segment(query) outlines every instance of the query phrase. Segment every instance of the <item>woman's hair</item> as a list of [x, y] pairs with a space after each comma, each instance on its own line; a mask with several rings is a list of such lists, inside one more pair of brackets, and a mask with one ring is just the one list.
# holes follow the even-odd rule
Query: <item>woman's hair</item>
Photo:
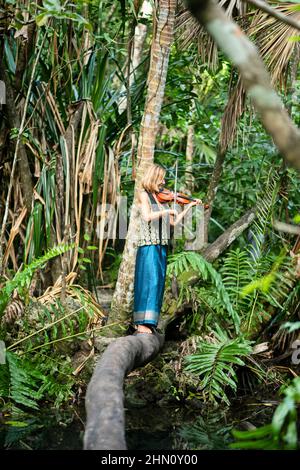
[[142, 179], [141, 184], [143, 188], [147, 191], [152, 192], [159, 192], [159, 188], [158, 183], [164, 178], [166, 171], [164, 168], [157, 164], [151, 164], [147, 169]]

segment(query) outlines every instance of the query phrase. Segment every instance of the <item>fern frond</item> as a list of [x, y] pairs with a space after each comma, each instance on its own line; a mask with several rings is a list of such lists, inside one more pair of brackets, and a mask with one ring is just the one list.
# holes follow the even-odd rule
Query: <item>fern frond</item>
[[238, 248], [235, 250], [230, 250], [225, 257], [224, 263], [220, 271], [223, 281], [223, 283], [227, 291], [234, 308], [238, 313], [247, 312], [250, 299], [248, 295], [247, 299], [241, 298], [240, 293], [241, 289], [249, 283], [251, 279], [251, 266], [249, 262], [249, 258], [247, 252]]
[[[11, 399], [14, 402], [36, 410], [40, 408], [39, 407], [37, 402], [42, 396], [39, 390], [40, 382], [43, 376], [28, 363], [25, 360], [21, 359], [14, 353], [7, 351], [6, 356], [7, 364], [1, 367], [1, 369], [7, 369], [1, 377], [2, 387], [0, 391], [0, 396]], [[5, 380], [5, 385], [3, 386], [3, 380]]]
[[242, 366], [244, 363], [241, 357], [250, 354], [251, 350], [250, 342], [241, 337], [232, 340], [228, 338], [227, 334], [221, 331], [220, 327], [216, 324], [216, 330], [214, 334], [217, 341], [214, 343], [209, 343], [201, 340], [198, 345], [198, 350], [195, 354], [184, 357], [187, 365], [184, 369], [198, 375], [201, 380], [204, 394], [207, 395], [209, 400], [214, 401], [219, 398], [229, 405], [230, 403], [224, 391], [224, 386], [229, 386], [231, 389], [236, 390], [236, 375], [233, 365], [237, 365]]
[[227, 448], [227, 442], [230, 438], [230, 431], [233, 425], [225, 426], [224, 422], [220, 422], [220, 415], [217, 419], [211, 415], [205, 419], [201, 416], [197, 418], [195, 424], [191, 425], [183, 426], [179, 433], [180, 437], [186, 441], [190, 448], [201, 450], [219, 450]]
[[16, 288], [19, 293], [24, 289], [28, 289], [33, 275], [36, 270], [41, 268], [51, 259], [68, 251], [74, 247], [74, 244], [63, 244], [49, 249], [43, 256], [38, 258], [34, 260], [28, 265], [23, 268], [23, 270], [16, 273], [13, 279], [6, 282], [1, 290], [0, 295], [0, 316], [2, 315], [7, 305], [11, 295]]
[[192, 269], [198, 273], [203, 280], [211, 282], [215, 287], [218, 295], [232, 319], [236, 332], [239, 332], [240, 319], [236, 311], [233, 307], [228, 294], [224, 286], [221, 275], [216, 271], [212, 264], [207, 261], [198, 253], [187, 251], [188, 252], [183, 252], [170, 256], [167, 269], [167, 275], [170, 276], [174, 273], [177, 277], [184, 272]]

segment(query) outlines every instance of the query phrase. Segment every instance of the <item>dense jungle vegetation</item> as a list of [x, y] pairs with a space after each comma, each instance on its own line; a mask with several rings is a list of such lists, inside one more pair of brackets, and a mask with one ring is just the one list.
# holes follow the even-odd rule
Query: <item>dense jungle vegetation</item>
[[[166, 186], [196, 197], [210, 206], [204, 213], [204, 235], [201, 246], [193, 247], [187, 236], [173, 240], [169, 255], [162, 318], [166, 331], [166, 345], [161, 355], [128, 378], [127, 390], [147, 397], [148, 402], [159, 400], [193, 408], [195, 423], [184, 427], [175, 444], [178, 448], [299, 449], [300, 359], [300, 203], [299, 192], [300, 146], [286, 149], [283, 141], [291, 125], [296, 139], [300, 120], [300, 42], [300, 1], [269, 1], [270, 14], [257, 7], [255, 1], [228, 0], [219, 2], [228, 17], [237, 23], [256, 48], [270, 75], [268, 87], [273, 87], [287, 111], [285, 125], [275, 126], [280, 112], [269, 110], [270, 95], [265, 91], [258, 107], [246, 77], [259, 81], [260, 70], [254, 61], [235, 63], [226, 38], [220, 47], [188, 9], [196, 3], [171, 0], [37, 0], [0, 0], [0, 342], [0, 425], [26, 434], [27, 418], [47, 408], [66, 409], [82, 402], [103, 338], [128, 334], [132, 311], [132, 284], [135, 250], [119, 236], [120, 202], [126, 197], [128, 232], [136, 230], [130, 209], [146, 165], [154, 161], [167, 169]], [[220, 425], [216, 419], [203, 417], [202, 408], [229, 407], [238, 396], [266, 397], [273, 414], [259, 426]], [[14, 436], [2, 441], [3, 447], [13, 446]], [[154, 389], [153, 395], [142, 392], [147, 386]], [[234, 50], [247, 51], [236, 43]]]

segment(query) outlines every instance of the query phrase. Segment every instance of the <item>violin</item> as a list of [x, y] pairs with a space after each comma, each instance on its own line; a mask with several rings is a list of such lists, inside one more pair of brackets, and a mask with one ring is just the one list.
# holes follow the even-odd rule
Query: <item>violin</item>
[[[164, 188], [161, 188], [157, 194], [156, 192], [157, 199], [160, 203], [164, 203], [172, 201], [174, 201], [176, 194], [176, 202], [181, 205], [188, 204], [191, 202], [196, 201], [196, 199], [179, 192], [176, 193], [168, 189]], [[203, 204], [205, 209], [206, 209], [210, 208], [208, 204]]]

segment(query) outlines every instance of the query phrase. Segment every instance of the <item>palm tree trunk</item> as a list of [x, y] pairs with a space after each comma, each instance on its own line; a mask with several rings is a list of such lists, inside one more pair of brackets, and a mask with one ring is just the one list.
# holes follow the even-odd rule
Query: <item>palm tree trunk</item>
[[[112, 302], [109, 323], [113, 323], [117, 322], [121, 324], [127, 321], [132, 307], [134, 282], [134, 273], [136, 253], [136, 245], [133, 240], [134, 235], [137, 231], [136, 202], [137, 193], [140, 188], [141, 179], [147, 168], [153, 161], [155, 144], [159, 121], [160, 112], [163, 100], [169, 59], [170, 48], [173, 40], [175, 15], [177, 0], [161, 0], [157, 6], [158, 10], [153, 15], [154, 21], [153, 36], [151, 50], [150, 66], [147, 80], [148, 88], [144, 113], [141, 124], [137, 157], [137, 172], [134, 196], [130, 217], [130, 221], [125, 245], [117, 282]], [[119, 334], [121, 329], [115, 326], [113, 334]], [[157, 25], [154, 19], [158, 18]]]

